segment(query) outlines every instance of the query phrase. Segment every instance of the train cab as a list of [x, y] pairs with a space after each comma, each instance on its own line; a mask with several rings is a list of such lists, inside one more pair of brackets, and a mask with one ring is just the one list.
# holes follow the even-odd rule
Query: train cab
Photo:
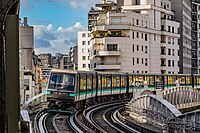
[[76, 95], [75, 90], [76, 87], [77, 73], [76, 71], [66, 70], [52, 70], [50, 76], [47, 88], [47, 101], [48, 101], [53, 104], [62, 104], [62, 102], [69, 104], [74, 102], [74, 96]]

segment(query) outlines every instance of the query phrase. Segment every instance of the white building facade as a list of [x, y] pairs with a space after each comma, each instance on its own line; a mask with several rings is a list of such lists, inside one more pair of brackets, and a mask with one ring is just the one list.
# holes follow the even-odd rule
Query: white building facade
[[93, 27], [92, 34], [93, 38], [91, 40], [92, 45], [91, 48], [91, 69], [98, 71], [120, 72], [139, 73], [162, 73], [177, 74], [179, 71], [178, 63], [179, 59], [178, 52], [179, 49], [178, 40], [180, 36], [178, 33], [179, 23], [171, 19], [174, 14], [171, 10], [171, 2], [168, 0], [124, 0], [126, 1], [120, 2], [122, 11], [116, 8], [120, 5], [116, 5], [104, 3], [102, 4], [97, 4], [97, 6], [102, 8], [102, 10], [109, 5], [113, 5], [103, 14], [99, 14], [98, 20], [96, 26]]
[[91, 42], [90, 44], [91, 37], [91, 33], [88, 31], [81, 31], [83, 32], [78, 32], [78, 70], [85, 71], [89, 71], [90, 69], [90, 52]]

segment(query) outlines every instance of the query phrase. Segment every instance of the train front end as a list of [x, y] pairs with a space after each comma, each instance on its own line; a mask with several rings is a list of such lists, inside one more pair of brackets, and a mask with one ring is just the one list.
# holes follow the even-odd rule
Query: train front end
[[68, 108], [73, 105], [75, 98], [76, 92], [75, 94], [76, 82], [76, 71], [58, 70], [52, 70], [50, 76], [47, 89], [47, 100], [49, 103], [49, 108], [53, 109], [62, 108]]

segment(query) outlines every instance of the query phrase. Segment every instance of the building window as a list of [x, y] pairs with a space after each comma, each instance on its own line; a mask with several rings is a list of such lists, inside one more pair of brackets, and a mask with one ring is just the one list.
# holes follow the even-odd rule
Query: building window
[[90, 56], [88, 56], [88, 60], [90, 60]]
[[174, 38], [172, 38], [172, 44], [174, 44]]
[[142, 64], [144, 64], [144, 59], [142, 57]]
[[133, 53], [134, 51], [134, 45], [133, 43], [132, 47]]
[[88, 37], [91, 37], [91, 33], [88, 33]]
[[86, 64], [82, 64], [82, 67], [85, 68], [86, 68]]
[[168, 55], [171, 55], [171, 49], [168, 49]]
[[86, 49], [84, 49], [86, 48], [82, 49], [82, 53], [86, 53]]
[[139, 38], [139, 32], [137, 32], [137, 38]]
[[171, 60], [168, 60], [168, 67], [171, 67]]
[[172, 49], [172, 56], [174, 56], [174, 49]]
[[88, 41], [88, 45], [90, 45], [90, 41]]
[[154, 34], [154, 41], [156, 41], [156, 34]]
[[82, 56], [82, 59], [83, 61], [86, 60], [86, 56]]
[[171, 32], [171, 28], [172, 27], [168, 26], [168, 32]]
[[88, 68], [90, 68], [90, 64], [88, 64]]
[[145, 46], [145, 53], [149, 53], [146, 51], [148, 51], [147, 46]]
[[134, 17], [132, 20], [132, 24], [134, 27]]
[[145, 34], [145, 41], [149, 40], [147, 38], [147, 34]]
[[139, 58], [137, 58], [137, 64], [139, 64]]
[[161, 31], [164, 31], [164, 25], [161, 25]]
[[82, 41], [82, 45], [86, 45], [86, 41]]
[[137, 51], [139, 51], [139, 45], [137, 45]]
[[143, 50], [143, 45], [142, 47], [142, 52]]
[[145, 71], [145, 73], [148, 73], [148, 71]]
[[172, 27], [172, 33], [174, 33], [174, 27]]
[[133, 59], [133, 65], [135, 65], [134, 60], [134, 56]]
[[172, 62], [172, 67], [174, 67], [174, 59]]
[[141, 37], [143, 40], [143, 33], [141, 33]]
[[136, 24], [139, 25], [139, 21], [140, 20], [136, 19]]
[[132, 32], [132, 37], [134, 40], [134, 32]]
[[118, 48], [117, 44], [107, 44], [107, 50], [110, 51], [117, 51], [118, 49]]
[[85, 38], [86, 36], [86, 34], [84, 33], [82, 33], [82, 38]]
[[145, 66], [148, 66], [148, 60], [149, 59], [145, 58]]
[[136, 72], [139, 73], [139, 71]]

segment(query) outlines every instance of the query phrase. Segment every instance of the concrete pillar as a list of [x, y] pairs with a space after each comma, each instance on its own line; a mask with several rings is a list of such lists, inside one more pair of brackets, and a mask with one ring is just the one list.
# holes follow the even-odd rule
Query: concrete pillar
[[18, 133], [18, 126], [20, 118], [20, 96], [19, 77], [19, 19], [18, 15], [8, 15], [6, 19], [6, 71], [5, 80], [6, 78], [5, 88], [6, 114], [8, 122], [7, 125], [7, 132], [10, 133]]

